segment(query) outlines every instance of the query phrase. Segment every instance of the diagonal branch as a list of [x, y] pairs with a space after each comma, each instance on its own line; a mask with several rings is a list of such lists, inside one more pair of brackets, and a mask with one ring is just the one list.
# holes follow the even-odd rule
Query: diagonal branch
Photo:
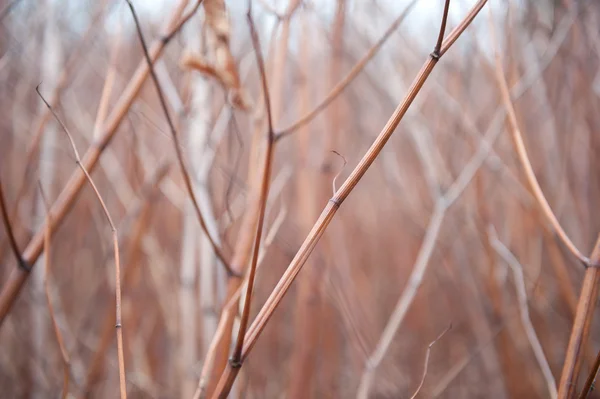
[[260, 191], [258, 220], [256, 233], [253, 246], [253, 250], [246, 291], [238, 335], [233, 353], [229, 363], [229, 367], [225, 377], [220, 380], [215, 391], [215, 395], [222, 397], [228, 395], [243, 361], [242, 356], [242, 352], [250, 315], [250, 309], [261, 240], [264, 222], [267, 198], [268, 198], [270, 177], [271, 177], [275, 139], [273, 128], [272, 113], [270, 98], [265, 69], [265, 65], [259, 40], [255, 25], [252, 17], [251, 0], [249, 0], [248, 5], [247, 18], [250, 29], [252, 41], [260, 74], [267, 117], [268, 128], [267, 137], [267, 146], [265, 152], [265, 161]]
[[[82, 162], [72, 136], [65, 125], [39, 91], [39, 84], [35, 90], [67, 135], [76, 159], [76, 163], [82, 171], [101, 205], [110, 226], [112, 233], [115, 264], [115, 287], [116, 309], [116, 325], [115, 325], [117, 340], [117, 350], [119, 370], [120, 391], [121, 399], [126, 399], [127, 395], [125, 373], [125, 368], [121, 312], [121, 282], [120, 259], [118, 239], [118, 232], [106, 205], [93, 180]], [[50, 233], [49, 224], [45, 228], [45, 236], [49, 237]], [[48, 218], [51, 216], [49, 212]]]
[[374, 57], [396, 29], [397, 29], [404, 20], [418, 0], [412, 0], [385, 32], [382, 36], [369, 50], [363, 57], [341, 81], [336, 84], [322, 101], [310, 111], [289, 126], [277, 132], [276, 136], [276, 140], [281, 139], [293, 133], [313, 120], [319, 113], [325, 109], [342, 93], [364, 68], [369, 61]]
[[[129, 108], [137, 96], [148, 74], [148, 65], [144, 60], [138, 67], [106, 121], [97, 139], [82, 158], [82, 163], [87, 171], [92, 171], [96, 165], [102, 153], [116, 133]], [[51, 233], [57, 229], [75, 202], [86, 180], [86, 175], [77, 170], [73, 173], [51, 209], [52, 223], [50, 227]], [[0, 294], [0, 326], [3, 323], [15, 302], [30, 274], [18, 267], [12, 271]], [[34, 265], [43, 250], [43, 237], [46, 226], [42, 226], [30, 241], [22, 254], [27, 264]], [[182, 28], [188, 19], [180, 19], [188, 0], [180, 0], [166, 26], [167, 38], [171, 37]], [[162, 53], [168, 40], [163, 39], [155, 42], [150, 49], [151, 58], [155, 61]]]
[[[197, 217], [202, 229], [207, 237], [215, 253], [223, 265], [229, 275], [234, 275], [235, 273], [231, 268], [222, 251], [208, 230], [205, 220], [198, 204], [190, 176], [185, 165], [177, 131], [172, 120], [157, 76], [142, 32], [138, 17], [133, 5], [130, 0], [126, 0], [132, 14], [136, 28], [150, 72], [151, 77], [155, 86], [159, 99], [162, 108], [171, 133], [176, 151], [177, 158], [183, 178]], [[200, 0], [197, 4], [199, 6]]]

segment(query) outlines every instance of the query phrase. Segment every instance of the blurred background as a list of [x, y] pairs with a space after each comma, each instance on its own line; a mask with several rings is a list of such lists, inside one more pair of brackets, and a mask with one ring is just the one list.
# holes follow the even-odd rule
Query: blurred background
[[[585, 270], [558, 238], [537, 205], [518, 160], [496, 78], [494, 45], [499, 53], [534, 172], [547, 199], [569, 237], [588, 256], [600, 230], [600, 133], [600, 4], [593, 1], [555, 0], [491, 1], [439, 63], [378, 158], [341, 207], [245, 361], [230, 398], [408, 398], [420, 388], [419, 397], [462, 398], [552, 398], [560, 375]], [[147, 65], [128, 4], [122, 0], [0, 1], [0, 178], [10, 221], [20, 250], [41, 244], [47, 206], [69, 193], [71, 176], [80, 175], [69, 140], [36, 91], [36, 86], [71, 133], [81, 155], [102, 152], [91, 174], [117, 228], [120, 252], [125, 370], [130, 398], [193, 398], [204, 369], [209, 377], [202, 388], [209, 398], [229, 356], [238, 330], [242, 281], [227, 274], [200, 225], [178, 164], [175, 145], [151, 77], [138, 78]], [[276, 142], [250, 321], [258, 313], [330, 198], [362, 158], [402, 98], [435, 45], [444, 5], [443, 0], [253, 0], [253, 16], [264, 56], [274, 130], [288, 133]], [[196, 1], [133, 0], [150, 53], [165, 46], [155, 68], [206, 226], [234, 270], [244, 274], [250, 265], [266, 137], [266, 114], [259, 72], [246, 16], [247, 2], [206, 0], [195, 10]], [[56, 330], [68, 357], [68, 397], [117, 397], [119, 384], [115, 328], [115, 260], [110, 226], [92, 188], [87, 182], [66, 206], [50, 242], [50, 257], [41, 254], [0, 329], [0, 389], [5, 398], [65, 397], [64, 366]], [[0, 232], [0, 284], [5, 290], [18, 267], [4, 228]], [[589, 372], [600, 345], [596, 319], [585, 352], [580, 383]], [[451, 1], [447, 33], [457, 25], [476, 1]], [[161, 40], [177, 20], [193, 15], [166, 45]]]

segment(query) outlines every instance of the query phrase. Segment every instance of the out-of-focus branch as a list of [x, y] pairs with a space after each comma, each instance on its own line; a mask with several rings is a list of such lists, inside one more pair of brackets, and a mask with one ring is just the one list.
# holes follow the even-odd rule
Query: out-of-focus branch
[[169, 113], [167, 105], [150, 56], [149, 51], [144, 38], [138, 18], [133, 5], [130, 0], [126, 0], [131, 11], [135, 24], [136, 28], [151, 75], [154, 84], [165, 116], [173, 139], [180, 168], [189, 195], [194, 207], [200, 225], [210, 242], [215, 253], [225, 268], [228, 274], [233, 275], [235, 273], [230, 266], [222, 251], [208, 230], [206, 223], [199, 207], [189, 174], [185, 165], [177, 131]]

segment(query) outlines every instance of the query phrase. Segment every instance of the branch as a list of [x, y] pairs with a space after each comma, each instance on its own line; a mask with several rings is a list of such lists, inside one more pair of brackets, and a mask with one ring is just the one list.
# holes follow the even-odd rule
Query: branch
[[[183, 160], [183, 156], [177, 132], [168, 110], [168, 108], [149, 53], [141, 28], [138, 18], [133, 5], [130, 0], [126, 0], [132, 14], [136, 28], [150, 72], [151, 77], [153, 81], [174, 142], [178, 161], [188, 193], [193, 204], [196, 215], [203, 231], [207, 237], [216, 255], [223, 265], [229, 275], [236, 275], [230, 266], [221, 249], [209, 232], [205, 221], [198, 204], [189, 174]], [[200, 0], [196, 6], [200, 5]]]
[[423, 385], [428, 371], [428, 367], [429, 359], [432, 347], [453, 327], [451, 323], [442, 333], [429, 344], [426, 353], [425, 357], [424, 368], [421, 380], [419, 385], [416, 390], [410, 398], [413, 399], [417, 396], [421, 389]]
[[[148, 74], [148, 66], [145, 59], [138, 67], [106, 121], [98, 138], [83, 157], [83, 164], [88, 171], [93, 170], [101, 155], [116, 133], [129, 108], [137, 96]], [[52, 233], [61, 224], [73, 205], [86, 181], [86, 176], [76, 170], [69, 179], [65, 187], [51, 209], [53, 223], [50, 227]], [[12, 271], [0, 294], [0, 325], [4, 322], [30, 274], [18, 267]], [[23, 256], [27, 264], [34, 265], [43, 250], [43, 238], [45, 225], [32, 238], [24, 251]], [[186, 20], [179, 20], [188, 0], [181, 0], [167, 24], [166, 29], [168, 36], [172, 35], [183, 27]], [[151, 48], [150, 52], [154, 60], [159, 58], [165, 47], [165, 43], [157, 40]]]
[[512, 102], [501, 61], [495, 36], [495, 30], [493, 20], [490, 19], [490, 28], [495, 55], [496, 77], [503, 101], [507, 110], [508, 118], [511, 128], [513, 142], [520, 162], [524, 170], [527, 181], [540, 208], [558, 236], [572, 254], [586, 266], [590, 266], [590, 260], [580, 252], [570, 239], [559, 223], [544, 195], [537, 180], [529, 159], [518, 123], [514, 106]]
[[14, 255], [21, 270], [28, 273], [31, 271], [31, 266], [29, 266], [27, 262], [21, 254], [20, 250], [19, 250], [9, 218], [6, 206], [3, 189], [1, 181], [0, 182], [0, 210], [2, 217], [3, 222], [8, 238], [11, 249]]
[[277, 132], [276, 136], [276, 140], [281, 139], [291, 134], [310, 122], [322, 111], [328, 107], [352, 82], [364, 68], [369, 61], [376, 55], [383, 45], [404, 20], [418, 0], [412, 0], [403, 11], [390, 26], [383, 35], [363, 57], [341, 81], [336, 84], [322, 101], [310, 111], [289, 126]]
[[[254, 323], [249, 327], [242, 354], [242, 360], [246, 357], [252, 349], [261, 333], [275, 310], [305, 263], [339, 208], [361, 179], [382, 150], [398, 125], [435, 66], [438, 60], [433, 57], [429, 57], [416, 77], [405, 98], [398, 106], [391, 117], [370, 148], [342, 186], [338, 189], [336, 193], [329, 201], [296, 255], [290, 264], [277, 285], [256, 317]], [[466, 28], [486, 2], [485, 0], [479, 0], [461, 25], [454, 30], [452, 35], [458, 37]], [[454, 42], [450, 42], [445, 48], [442, 44], [442, 53]]]
[[214, 393], [215, 397], [225, 397], [229, 394], [243, 361], [242, 354], [246, 332], [250, 315], [250, 309], [261, 240], [264, 223], [265, 213], [271, 175], [275, 138], [273, 127], [272, 112], [263, 56], [258, 36], [251, 12], [251, 0], [249, 0], [248, 5], [247, 17], [257, 62], [260, 74], [267, 117], [268, 130], [267, 145], [265, 153], [264, 169], [261, 183], [258, 220], [256, 233], [253, 246], [253, 251], [241, 319], [235, 346], [228, 368], [218, 383]]
[[[37, 93], [60, 125], [68, 138], [76, 159], [76, 163], [82, 171], [101, 205], [110, 226], [112, 232], [115, 264], [115, 276], [116, 320], [117, 350], [119, 369], [120, 391], [121, 399], [127, 399], [125, 372], [121, 311], [121, 294], [120, 261], [118, 239], [118, 233], [114, 223], [104, 201], [91, 177], [82, 162], [72, 136], [65, 125], [39, 91], [39, 84], [36, 88]], [[45, 228], [45, 235], [49, 234], [49, 224]]]

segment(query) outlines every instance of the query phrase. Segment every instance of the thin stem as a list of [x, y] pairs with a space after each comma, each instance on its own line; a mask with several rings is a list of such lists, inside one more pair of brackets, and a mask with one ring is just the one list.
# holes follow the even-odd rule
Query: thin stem
[[[330, 199], [299, 250], [248, 330], [242, 353], [242, 360], [247, 357], [270, 318], [310, 255], [339, 208], [343, 202], [352, 191], [377, 157], [391, 136], [430, 74], [439, 59], [430, 56], [418, 74], [404, 99], [398, 106], [370, 148], [342, 186], [337, 191], [335, 195]], [[466, 18], [451, 34], [455, 41], [474, 18], [487, 0], [479, 0]], [[237, 372], [228, 368], [222, 377], [223, 381], [231, 378], [235, 379]], [[447, 46], [442, 45], [442, 55], [444, 50], [450, 47], [453, 41], [446, 42]]]
[[[229, 275], [234, 275], [235, 273], [230, 266], [222, 251], [208, 230], [206, 223], [199, 206], [196, 197], [189, 174], [185, 165], [177, 131], [172, 120], [157, 76], [142, 32], [138, 17], [133, 5], [130, 0], [126, 0], [132, 14], [135, 24], [138, 36], [142, 46], [144, 55], [148, 65], [151, 77], [157, 92], [161, 106], [169, 127], [172, 136], [176, 151], [178, 163], [189, 195], [192, 202], [197, 217], [203, 231], [206, 235], [215, 253], [223, 265]], [[200, 3], [198, 1], [197, 7]]]
[[432, 348], [442, 337], [452, 329], [452, 323], [447, 328], [436, 337], [428, 346], [426, 352], [424, 364], [424, 368], [420, 383], [415, 391], [411, 397], [411, 399], [415, 399], [418, 394], [422, 388], [424, 382], [427, 375], [428, 369], [429, 359]]
[[600, 368], [600, 350], [597, 355], [593, 366], [587, 378], [583, 388], [579, 396], [579, 399], [586, 399], [591, 391]]
[[296, 131], [310, 122], [321, 112], [329, 106], [352, 82], [364, 68], [369, 61], [376, 55], [383, 45], [404, 20], [418, 0], [412, 0], [385, 32], [382, 36], [354, 66], [351, 70], [341, 81], [336, 84], [321, 102], [291, 125], [278, 131], [276, 135], [276, 141], [285, 137]]
[[[111, 229], [113, 241], [115, 266], [115, 287], [116, 309], [116, 325], [115, 325], [117, 340], [117, 350], [119, 370], [120, 390], [120, 395], [122, 399], [126, 399], [127, 397], [123, 341], [121, 310], [121, 293], [120, 262], [118, 238], [118, 233], [109, 211], [93, 180], [82, 162], [72, 136], [65, 125], [39, 91], [39, 84], [35, 90], [62, 128], [68, 138], [76, 159], [76, 163], [82, 171], [100, 203]], [[49, 234], [49, 225], [47, 225], [45, 230], [45, 234]]]
[[547, 201], [543, 192], [540, 187], [534, 172], [527, 153], [517, 119], [515, 109], [511, 99], [509, 89], [506, 80], [495, 37], [495, 30], [493, 20], [490, 18], [490, 29], [492, 36], [492, 40], [494, 47], [497, 82], [501, 92], [502, 98], [506, 108], [511, 129], [512, 137], [519, 160], [524, 170], [527, 181], [540, 208], [558, 236], [572, 254], [585, 265], [590, 265], [590, 259], [584, 256], [570, 239], [560, 224]]
[[19, 250], [9, 218], [6, 206], [2, 183], [0, 182], [0, 210], [5, 230], [8, 237], [10, 247], [16, 259], [19, 266], [23, 271], [28, 272], [31, 270], [31, 267], [29, 266]]
[[[269, 92], [265, 69], [265, 65], [259, 40], [251, 12], [251, 0], [249, 3], [247, 17], [257, 62], [260, 74], [267, 117], [268, 130], [267, 145], [265, 153], [265, 162], [260, 191], [258, 223], [254, 243], [244, 302], [238, 335], [233, 353], [229, 363], [230, 369], [239, 370], [242, 364], [242, 352], [244, 345], [244, 340], [249, 320], [251, 303], [258, 258], [263, 229], [266, 206], [269, 190], [269, 184], [271, 175], [275, 138], [273, 129], [272, 112]], [[235, 376], [237, 372], [231, 374], [234, 378], [224, 379], [220, 380], [215, 391], [215, 396], [224, 397], [228, 395], [235, 380]]]
[[[141, 62], [103, 126], [98, 138], [85, 154], [82, 161], [86, 170], [91, 171], [96, 165], [102, 153], [116, 133], [129, 108], [137, 96], [148, 74], [148, 67], [145, 60]], [[76, 170], [71, 176], [51, 209], [53, 223], [50, 227], [52, 233], [62, 223], [65, 217], [72, 207], [86, 181], [86, 175]], [[4, 322], [30, 274], [18, 267], [12, 271], [0, 294], [0, 325]], [[42, 226], [32, 238], [23, 253], [23, 257], [27, 264], [34, 265], [43, 250], [43, 238], [45, 226]], [[188, 0], [181, 0], [167, 23], [166, 28], [168, 35], [172, 35], [184, 26], [185, 20], [179, 20]], [[161, 41], [156, 41], [150, 50], [153, 60], [158, 59], [165, 48], [165, 43]]]

